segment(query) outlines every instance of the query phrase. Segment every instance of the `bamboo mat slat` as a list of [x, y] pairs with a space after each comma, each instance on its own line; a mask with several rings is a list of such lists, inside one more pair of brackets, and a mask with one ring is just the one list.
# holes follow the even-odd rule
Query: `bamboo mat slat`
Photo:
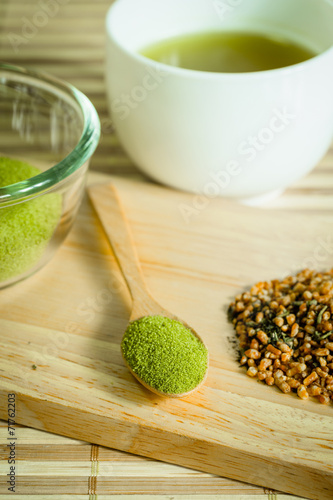
[[[151, 494], [139, 494], [135, 496], [135, 500], [216, 500], [299, 500], [299, 497], [296, 497], [288, 495], [279, 495], [278, 498], [275, 494], [253, 495], [240, 495], [236, 497], [231, 497], [230, 494], [204, 495], [199, 494], [194, 497], [193, 495], [171, 495], [157, 494], [159, 495]], [[134, 500], [134, 496], [125, 494], [99, 495], [83, 495], [79, 494], [74, 496], [75, 500]], [[54, 500], [56, 496], [52, 495], [42, 494], [37, 496], [28, 494], [23, 496], [25, 500]], [[14, 494], [8, 495], [0, 495], [0, 500], [9, 500], [9, 498], [15, 500], [22, 500], [22, 496]], [[73, 500], [73, 495], [67, 495], [57, 494], [56, 498], [60, 500]]]
[[[219, 477], [159, 462], [20, 426], [16, 426], [17, 443], [17, 489], [15, 493], [9, 493], [6, 486], [8, 468], [7, 423], [0, 420], [0, 500], [12, 499], [41, 500], [88, 500], [134, 500], [270, 500], [296, 500], [296, 497], [268, 491], [261, 488]], [[124, 153], [112, 129], [112, 124], [108, 116], [105, 93], [104, 72], [105, 15], [112, 1], [108, 0], [69, 0], [66, 5], [60, 5], [56, 14], [49, 17], [45, 26], [38, 28], [36, 33], [15, 51], [11, 43], [11, 34], [22, 35], [23, 24], [27, 18], [31, 22], [41, 9], [40, 0], [0, 0], [0, 60], [45, 71], [70, 82], [88, 95], [96, 107], [101, 119], [102, 133], [100, 145], [91, 162], [91, 169], [123, 176], [142, 176]], [[282, 197], [267, 206], [273, 208], [324, 213], [330, 211], [333, 206], [333, 147], [314, 171], [291, 188]]]

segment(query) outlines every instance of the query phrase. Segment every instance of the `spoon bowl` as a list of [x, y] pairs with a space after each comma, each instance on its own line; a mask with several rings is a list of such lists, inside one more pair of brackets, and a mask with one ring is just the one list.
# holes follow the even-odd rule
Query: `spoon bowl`
[[[121, 349], [123, 359], [126, 366], [131, 373], [141, 384], [152, 392], [158, 395], [166, 397], [175, 398], [182, 398], [187, 396], [198, 390], [205, 382], [207, 377], [208, 371], [208, 358], [207, 361], [207, 368], [204, 376], [201, 382], [195, 387], [189, 391], [182, 393], [169, 393], [163, 392], [149, 385], [133, 371], [131, 367], [128, 363]], [[164, 316], [179, 321], [187, 328], [205, 345], [202, 341], [198, 334], [185, 323], [181, 320], [175, 317], [171, 317], [166, 315]], [[158, 315], [161, 316], [161, 314]]]
[[[201, 387], [204, 383], [206, 379], [208, 371], [209, 359], [208, 350], [202, 339], [195, 330], [186, 323], [162, 307], [152, 296], [145, 283], [138, 257], [135, 248], [129, 225], [116, 189], [113, 185], [98, 185], [88, 188], [89, 195], [112, 247], [121, 271], [129, 289], [133, 302], [129, 323], [130, 324], [142, 318], [150, 316], [161, 316], [182, 323], [201, 343], [205, 347], [207, 354], [207, 366], [203, 377], [199, 384], [187, 392], [179, 393], [169, 393], [163, 392], [149, 385], [136, 374], [128, 363], [125, 357], [122, 348], [121, 351], [125, 364], [134, 377], [145, 387], [154, 393], [162, 396], [174, 398], [181, 398], [187, 396]], [[125, 337], [127, 328], [123, 336]]]

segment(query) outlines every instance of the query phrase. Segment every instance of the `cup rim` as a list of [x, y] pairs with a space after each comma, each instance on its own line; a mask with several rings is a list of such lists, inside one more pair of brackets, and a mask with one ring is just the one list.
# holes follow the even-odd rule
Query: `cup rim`
[[272, 78], [278, 76], [304, 70], [309, 66], [316, 63], [322, 59], [333, 53], [333, 44], [329, 47], [305, 61], [296, 64], [268, 70], [245, 72], [231, 72], [225, 73], [194, 70], [173, 66], [153, 60], [133, 50], [130, 50], [119, 42], [118, 38], [114, 37], [111, 30], [112, 18], [114, 15], [114, 11], [122, 0], [116, 0], [109, 9], [106, 16], [106, 30], [108, 38], [121, 50], [139, 63], [143, 63], [147, 66], [152, 66], [156, 69], [160, 69], [166, 73], [164, 74], [206, 80], [238, 80], [262, 78]]
[[26, 180], [0, 188], [0, 204], [10, 205], [11, 202], [36, 196], [43, 192], [48, 191], [78, 170], [91, 156], [95, 150], [98, 144], [100, 136], [100, 121], [96, 109], [88, 98], [80, 91], [70, 84], [63, 81], [46, 73], [17, 66], [6, 63], [0, 63], [0, 72], [5, 71], [17, 75], [25, 76], [29, 78], [45, 85], [50, 91], [57, 90], [66, 96], [78, 105], [83, 117], [83, 130], [80, 138], [74, 149], [60, 161], [50, 168], [43, 172]]

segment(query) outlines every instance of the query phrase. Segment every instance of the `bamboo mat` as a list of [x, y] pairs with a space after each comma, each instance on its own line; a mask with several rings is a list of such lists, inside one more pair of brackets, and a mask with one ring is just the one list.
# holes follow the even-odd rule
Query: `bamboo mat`
[[[15, 494], [8, 492], [6, 483], [8, 470], [7, 423], [0, 421], [0, 500], [22, 498], [29, 500], [70, 500], [102, 499], [143, 500], [292, 500], [297, 497], [273, 492], [227, 479], [155, 461], [24, 427], [17, 425], [17, 477]], [[91, 169], [128, 177], [140, 176], [134, 165], [123, 152], [113, 131], [112, 123], [108, 116], [104, 84], [104, 23], [106, 12], [112, 2], [108, 0], [0, 0], [0, 60], [46, 71], [75, 85], [92, 100], [100, 116], [102, 127], [101, 143], [91, 162]], [[292, 187], [279, 199], [270, 203], [269, 207], [323, 213], [333, 209], [333, 147], [311, 174]], [[43, 24], [28, 37], [24, 35], [24, 26], [28, 23], [39, 24]], [[52, 13], [42, 16], [42, 4], [54, 5]], [[19, 47], [13, 47], [13, 34], [22, 37]]]
[[169, 464], [147, 459], [56, 435], [16, 425], [17, 442], [16, 455], [18, 461], [16, 466], [17, 478], [16, 495], [8, 494], [6, 485], [8, 468], [8, 450], [5, 445], [8, 435], [6, 422], [0, 420], [0, 499], [21, 497], [38, 500], [56, 494], [58, 499], [63, 500], [67, 498], [89, 498], [93, 499], [97, 491], [99, 500], [103, 498], [139, 500], [168, 499], [178, 499], [185, 500], [187, 496], [199, 500], [218, 498], [222, 500], [272, 500], [293, 499], [287, 495], [277, 495], [262, 488], [244, 484], [231, 480]]

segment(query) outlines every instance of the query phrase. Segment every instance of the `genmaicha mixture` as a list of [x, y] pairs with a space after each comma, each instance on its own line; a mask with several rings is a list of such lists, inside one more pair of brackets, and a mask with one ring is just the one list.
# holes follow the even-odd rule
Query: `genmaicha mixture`
[[326, 404], [333, 401], [333, 269], [324, 273], [320, 273], [307, 269], [294, 276], [289, 276], [281, 281], [259, 282], [248, 291], [236, 296], [235, 301], [229, 306], [229, 319], [233, 324], [239, 339], [240, 353], [240, 364], [247, 368], [247, 375], [256, 378], [270, 386], [277, 386], [283, 393], [296, 392], [301, 399], [307, 399], [311, 396], [316, 397], [321, 403]]
[[147, 384], [159, 391], [168, 394], [183, 394], [192, 390], [204, 379], [208, 362], [208, 351], [199, 339], [187, 328], [181, 322], [162, 316], [147, 316], [130, 323], [125, 333], [121, 346], [123, 355], [131, 369]]

